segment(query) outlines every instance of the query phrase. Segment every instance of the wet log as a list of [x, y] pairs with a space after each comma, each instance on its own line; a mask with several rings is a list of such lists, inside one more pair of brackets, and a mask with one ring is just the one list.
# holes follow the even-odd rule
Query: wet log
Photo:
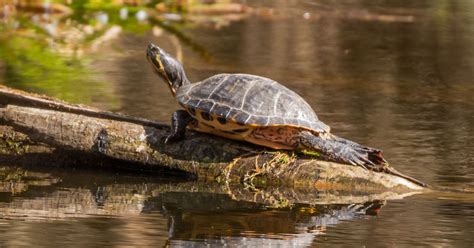
[[17, 132], [25, 134], [30, 142], [46, 144], [53, 147], [76, 153], [98, 155], [98, 158], [110, 158], [131, 162], [129, 166], [138, 168], [157, 169], [167, 168], [180, 171], [204, 181], [215, 181], [225, 184], [239, 183], [258, 188], [272, 186], [290, 186], [296, 188], [312, 188], [320, 190], [334, 190], [356, 192], [379, 192], [394, 191], [398, 192], [419, 191], [424, 188], [409, 180], [392, 174], [368, 171], [359, 167], [325, 161], [289, 152], [268, 150], [245, 143], [233, 141], [209, 135], [189, 131], [185, 140], [170, 144], [164, 144], [164, 140], [168, 134], [169, 126], [144, 119], [126, 116], [62, 102], [49, 98], [0, 87], [0, 125], [7, 126]]

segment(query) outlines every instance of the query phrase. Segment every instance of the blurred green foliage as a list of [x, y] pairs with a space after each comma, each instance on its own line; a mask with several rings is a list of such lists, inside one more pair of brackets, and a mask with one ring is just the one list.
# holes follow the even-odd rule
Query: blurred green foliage
[[0, 57], [5, 65], [5, 73], [4, 78], [6, 86], [47, 94], [70, 102], [83, 103], [91, 103], [94, 95], [107, 98], [113, 102], [110, 95], [106, 94], [107, 84], [99, 81], [94, 77], [94, 73], [88, 70], [85, 65], [87, 61], [83, 59], [79, 59], [73, 56], [72, 57], [62, 56], [47, 48], [44, 40], [17, 36], [10, 36], [7, 38], [0, 36]]

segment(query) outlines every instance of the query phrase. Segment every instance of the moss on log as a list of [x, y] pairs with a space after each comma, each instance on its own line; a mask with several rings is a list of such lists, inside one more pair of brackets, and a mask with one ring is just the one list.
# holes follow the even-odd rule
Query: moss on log
[[423, 190], [420, 186], [404, 178], [384, 173], [368, 171], [358, 167], [323, 161], [294, 154], [290, 152], [266, 151], [260, 147], [199, 133], [189, 131], [185, 140], [171, 144], [164, 144], [164, 140], [168, 133], [168, 126], [150, 121], [92, 109], [83, 106], [71, 105], [50, 99], [0, 87], [0, 106], [0, 123], [26, 135], [31, 142], [48, 144], [50, 146], [84, 154], [94, 154], [100, 157], [117, 159], [130, 162], [131, 167], [154, 169], [166, 168], [181, 171], [205, 181], [215, 181], [225, 184], [245, 184], [251, 187], [286, 186], [301, 188], [358, 192], [378, 192], [393, 191], [402, 192]]

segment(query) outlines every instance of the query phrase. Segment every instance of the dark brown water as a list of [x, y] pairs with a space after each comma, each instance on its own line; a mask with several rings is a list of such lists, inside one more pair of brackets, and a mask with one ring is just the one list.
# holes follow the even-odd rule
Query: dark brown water
[[[247, 1], [259, 13], [228, 23], [205, 20], [193, 25], [182, 25], [175, 29], [169, 29], [166, 23], [139, 33], [124, 31], [116, 38], [89, 55], [85, 74], [66, 76], [60, 87], [54, 84], [46, 90], [35, 84], [49, 77], [39, 73], [31, 73], [26, 80], [10, 72], [8, 65], [0, 66], [0, 80], [7, 85], [42, 92], [68, 100], [87, 103], [99, 107], [167, 122], [170, 115], [177, 107], [167, 87], [153, 73], [145, 59], [145, 48], [148, 42], [154, 42], [182, 59], [188, 76], [194, 82], [218, 73], [239, 72], [255, 74], [275, 79], [301, 95], [313, 106], [322, 121], [331, 126], [334, 133], [370, 146], [382, 148], [387, 159], [399, 170], [433, 185], [474, 189], [474, 1], [360, 1], [348, 0], [343, 1]], [[224, 189], [220, 186], [206, 186], [160, 179], [155, 176], [124, 175], [110, 172], [62, 171], [2, 166], [5, 175], [29, 174], [19, 181], [3, 175], [4, 189], [0, 196], [0, 242], [9, 246], [34, 245], [50, 246], [56, 244], [84, 246], [114, 245], [239, 246], [315, 246], [319, 244], [339, 246], [409, 247], [414, 246], [474, 247], [474, 195], [426, 194], [381, 203], [373, 201], [355, 204], [308, 205], [306, 201], [297, 202], [288, 207], [276, 208], [270, 204], [251, 201], [247, 194], [259, 194], [248, 189]], [[101, 81], [97, 84], [81, 80], [86, 74]], [[70, 97], [79, 94], [80, 98]]]

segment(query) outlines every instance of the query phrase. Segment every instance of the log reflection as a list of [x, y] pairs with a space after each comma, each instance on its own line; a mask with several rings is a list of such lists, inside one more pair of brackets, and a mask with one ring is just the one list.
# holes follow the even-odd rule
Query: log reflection
[[[312, 242], [315, 236], [326, 232], [328, 226], [336, 225], [342, 221], [376, 215], [387, 199], [400, 198], [404, 195], [353, 195], [342, 192], [301, 191], [282, 188], [265, 189], [245, 188], [240, 185], [224, 185], [196, 182], [172, 182], [145, 176], [127, 175], [103, 175], [94, 171], [89, 172], [85, 171], [48, 173], [10, 166], [2, 166], [0, 170], [1, 185], [11, 185], [4, 188], [0, 203], [0, 224], [14, 224], [11, 228], [3, 229], [4, 235], [21, 232], [22, 238], [9, 244], [16, 245], [28, 240], [29, 234], [37, 232], [35, 224], [26, 224], [31, 231], [19, 230], [18, 226], [9, 220], [24, 220], [28, 223], [47, 222], [54, 221], [54, 225], [46, 228], [54, 229], [60, 227], [63, 220], [78, 221], [78, 231], [84, 235], [98, 235], [95, 243], [117, 236], [117, 245], [124, 239], [143, 245], [163, 245], [164, 243], [180, 245], [190, 245], [197, 240], [232, 245], [255, 245], [265, 242], [275, 244], [303, 244]], [[99, 231], [84, 223], [94, 223], [102, 227]]]

